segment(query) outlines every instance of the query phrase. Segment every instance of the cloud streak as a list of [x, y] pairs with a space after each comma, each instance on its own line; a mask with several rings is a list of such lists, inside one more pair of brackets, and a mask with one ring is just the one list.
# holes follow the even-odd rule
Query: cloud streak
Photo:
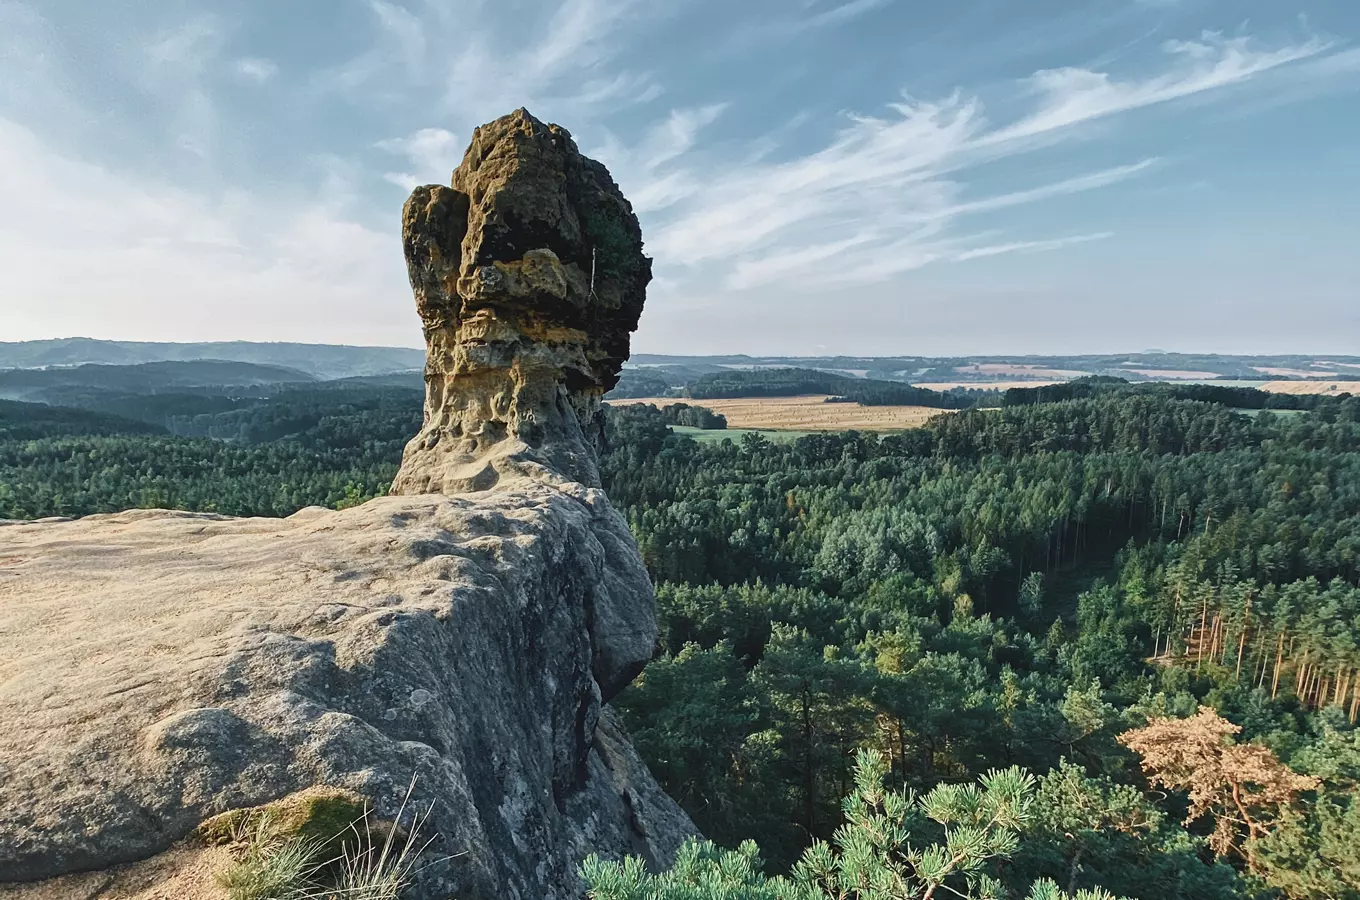
[[935, 101], [905, 99], [890, 105], [885, 115], [848, 115], [846, 125], [822, 148], [793, 158], [725, 165], [692, 165], [679, 153], [643, 171], [626, 165], [637, 150], [615, 153], [637, 185], [624, 181], [624, 187], [647, 199], [649, 244], [666, 274], [679, 281], [689, 276], [736, 291], [781, 284], [796, 290], [829, 283], [884, 278], [934, 262], [962, 262], [1010, 252], [1058, 249], [1087, 240], [1017, 241], [988, 247], [960, 248], [957, 228], [964, 218], [1105, 188], [1145, 174], [1159, 161], [1148, 159], [1010, 190], [977, 191], [972, 183], [987, 180], [984, 168], [1005, 158], [1054, 146], [1090, 122], [1244, 83], [1269, 71], [1324, 54], [1331, 45], [1317, 38], [1279, 47], [1259, 47], [1249, 40], [1206, 33], [1196, 40], [1166, 42], [1163, 70], [1132, 79], [1076, 67], [1041, 71], [1019, 83], [1031, 109], [997, 125], [988, 120], [981, 99], [958, 92]]
[[1037, 111], [988, 137], [991, 142], [1003, 143], [1050, 132], [1119, 113], [1139, 109], [1242, 83], [1264, 72], [1323, 53], [1333, 45], [1319, 37], [1270, 50], [1256, 48], [1248, 37], [1226, 38], [1219, 32], [1206, 32], [1197, 41], [1168, 40], [1162, 50], [1174, 60], [1169, 71], [1148, 78], [1119, 80], [1106, 73], [1071, 67], [1040, 71], [1027, 80], [1028, 89], [1041, 98]]
[[389, 104], [406, 91], [434, 92], [441, 119], [464, 131], [512, 108], [527, 106], [539, 114], [575, 123], [594, 122], [627, 106], [651, 101], [663, 92], [652, 73], [613, 65], [637, 29], [656, 29], [669, 17], [669, 4], [656, 0], [562, 0], [549, 10], [501, 17], [467, 14], [454, 16], [437, 4], [424, 4], [418, 12], [386, 0], [368, 0], [378, 37], [371, 47], [317, 78], [318, 87], [353, 98]]
[[959, 262], [1013, 253], [1031, 253], [1052, 251], [1074, 245], [1104, 240], [1114, 236], [1114, 232], [1107, 231], [1095, 233], [1069, 236], [1055, 239], [1022, 241], [983, 246], [960, 252], [952, 258]]

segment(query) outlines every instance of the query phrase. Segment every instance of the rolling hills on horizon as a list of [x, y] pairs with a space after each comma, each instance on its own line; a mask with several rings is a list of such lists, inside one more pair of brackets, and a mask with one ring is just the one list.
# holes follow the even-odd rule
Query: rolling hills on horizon
[[[1134, 381], [1223, 380], [1254, 381], [1360, 380], [1360, 356], [1325, 354], [1195, 354], [1150, 350], [1127, 354], [1045, 355], [1008, 354], [955, 357], [908, 355], [889, 357], [634, 354], [627, 368], [686, 380], [722, 370], [795, 367], [821, 370], [854, 377], [934, 385], [957, 383], [963, 385], [1065, 380], [1090, 375], [1110, 375]], [[424, 351], [415, 348], [241, 341], [184, 343], [112, 341], [86, 337], [0, 343], [0, 370], [69, 367], [85, 365], [128, 366], [156, 362], [211, 360], [288, 368], [318, 380], [381, 376], [420, 371], [424, 364]]]
[[0, 343], [0, 370], [17, 368], [24, 369], [93, 364], [125, 366], [151, 362], [209, 360], [237, 362], [296, 369], [320, 380], [381, 375], [420, 369], [424, 364], [424, 350], [414, 348], [243, 341], [179, 343], [119, 341], [75, 337], [56, 339]]

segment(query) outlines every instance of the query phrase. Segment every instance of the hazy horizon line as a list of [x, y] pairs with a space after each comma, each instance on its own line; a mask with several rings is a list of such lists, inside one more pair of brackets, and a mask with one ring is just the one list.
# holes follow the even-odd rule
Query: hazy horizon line
[[[629, 357], [704, 358], [745, 357], [755, 359], [830, 359], [840, 357], [870, 360], [875, 359], [958, 359], [972, 357], [1106, 357], [1160, 354], [1165, 355], [1243, 357], [1318, 357], [1327, 356], [1360, 360], [1360, 353], [1323, 350], [1300, 352], [1260, 350], [1234, 352], [1206, 349], [1192, 350], [1156, 348], [1102, 352], [1092, 351], [996, 351], [957, 353], [936, 353], [908, 352], [893, 354], [867, 354], [847, 352], [800, 353], [796, 352], [767, 353], [739, 352], [717, 353], [696, 353], [637, 351]], [[0, 346], [72, 341], [87, 341], [112, 344], [181, 345], [203, 344], [210, 345], [244, 344], [253, 345], [286, 345], [423, 352], [425, 348], [403, 345], [335, 343], [286, 340], [213, 339], [209, 340], [148, 340], [125, 338], [101, 338], [84, 335], [65, 336], [8, 341], [0, 340]]]

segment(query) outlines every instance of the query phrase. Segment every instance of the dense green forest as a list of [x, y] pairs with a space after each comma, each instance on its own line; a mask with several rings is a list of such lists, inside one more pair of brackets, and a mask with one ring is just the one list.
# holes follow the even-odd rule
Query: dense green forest
[[405, 442], [420, 428], [422, 394], [402, 389], [351, 387], [284, 391], [272, 398], [251, 400], [180, 394], [136, 395], [117, 393], [93, 397], [90, 402], [115, 413], [0, 400], [0, 519], [112, 512], [134, 507], [166, 507], [240, 515], [287, 515], [309, 505], [350, 505], [384, 492], [395, 474]]
[[843, 402], [857, 402], [866, 405], [914, 405], [946, 409], [959, 409], [979, 405], [1000, 405], [1000, 391], [962, 389], [944, 392], [915, 387], [902, 381], [863, 378], [808, 368], [790, 367], [735, 369], [713, 367], [697, 368], [668, 366], [663, 368], [629, 368], [624, 370], [618, 384], [608, 395], [615, 399], [676, 396], [699, 400], [741, 397], [774, 397], [825, 394]]
[[[658, 589], [661, 654], [616, 702], [653, 771], [716, 846], [692, 845], [678, 870], [660, 878], [598, 860], [587, 872], [599, 898], [881, 896], [819, 888], [853, 876], [1049, 900], [1097, 887], [1134, 898], [1360, 897], [1360, 400], [1327, 398], [1293, 414], [1235, 412], [1223, 402], [1116, 384], [1069, 400], [1019, 398], [1002, 409], [957, 411], [900, 435], [824, 434], [778, 444], [754, 435], [704, 445], [672, 433], [660, 409], [612, 409], [602, 473], [612, 500], [629, 521]], [[153, 504], [276, 516], [310, 504], [346, 505], [383, 491], [420, 419], [419, 393], [377, 385], [351, 385], [244, 400], [124, 399], [119, 415], [0, 403], [0, 518], [73, 515]]]
[[1196, 383], [1175, 383], [1159, 382], [1131, 383], [1122, 378], [1107, 376], [1091, 376], [1060, 383], [1027, 388], [1010, 388], [1004, 392], [1003, 406], [1058, 402], [1102, 396], [1158, 396], [1214, 403], [1238, 409], [1306, 410], [1329, 405], [1334, 399], [1348, 397], [1350, 392], [1343, 392], [1337, 395], [1274, 393], [1246, 387]]
[[867, 405], [912, 405], [949, 409], [967, 408], [990, 396], [994, 398], [997, 392], [966, 390], [942, 392], [916, 387], [902, 382], [867, 379], [804, 368], [774, 368], [745, 370], [734, 369], [702, 374], [687, 384], [684, 391], [687, 396], [698, 399], [826, 394], [846, 402], [857, 402]]
[[[709, 838], [728, 847], [753, 836], [777, 870], [793, 865], [812, 839], [832, 839], [842, 822], [858, 747], [880, 751], [891, 786], [920, 790], [975, 780], [989, 770], [1018, 764], [1039, 774], [1035, 831], [995, 873], [1014, 890], [1047, 877], [1071, 890], [1101, 886], [1132, 898], [1236, 896], [1274, 888], [1295, 897], [1355, 896], [1360, 883], [1360, 809], [1350, 801], [1360, 775], [1360, 735], [1354, 729], [1360, 698], [1360, 401], [1329, 402], [1308, 415], [1250, 417], [1210, 403], [1120, 392], [1096, 398], [957, 413], [901, 435], [826, 434], [779, 445], [757, 438], [705, 446], [671, 436], [648, 420], [616, 415], [614, 448], [606, 460], [608, 491], [628, 518], [658, 585], [664, 653], [619, 700], [641, 752]], [[1159, 717], [1189, 717], [1204, 704], [1243, 728], [1240, 737], [1322, 784], [1254, 817], [1258, 830], [1230, 845], [1212, 840], [1217, 830], [1239, 828], [1229, 811], [1196, 813], [1186, 829], [1184, 793], [1148, 793], [1139, 758], [1117, 739]]]
[[187, 389], [202, 393], [204, 388], [273, 386], [315, 381], [310, 374], [289, 367], [216, 360], [150, 362], [131, 365], [107, 365], [91, 364], [69, 367], [0, 370], [0, 397], [23, 400], [47, 390], [76, 387], [93, 388], [103, 391], [123, 391], [143, 394]]

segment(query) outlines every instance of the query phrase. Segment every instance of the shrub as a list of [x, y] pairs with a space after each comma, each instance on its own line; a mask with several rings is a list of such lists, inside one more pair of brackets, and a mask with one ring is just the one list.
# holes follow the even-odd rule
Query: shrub
[[[1019, 836], [1033, 818], [1035, 778], [1020, 768], [990, 771], [976, 784], [938, 786], [923, 796], [882, 787], [889, 767], [877, 753], [861, 750], [856, 759], [855, 788], [843, 803], [846, 820], [829, 843], [818, 841], [807, 850], [789, 877], [765, 877], [755, 843], [745, 842], [736, 850], [722, 850], [710, 842], [691, 839], [682, 848], [672, 869], [652, 876], [637, 858], [613, 863], [592, 855], [581, 868], [592, 900], [913, 900], [930, 900], [941, 887], [950, 895], [967, 898], [997, 898], [1003, 896], [1001, 884], [988, 872], [991, 862], [1008, 858], [1019, 846]], [[1066, 900], [1068, 895], [1046, 879], [1031, 886], [1030, 900]], [[1111, 896], [1102, 891], [1077, 893], [1078, 900], [1104, 900]]]

